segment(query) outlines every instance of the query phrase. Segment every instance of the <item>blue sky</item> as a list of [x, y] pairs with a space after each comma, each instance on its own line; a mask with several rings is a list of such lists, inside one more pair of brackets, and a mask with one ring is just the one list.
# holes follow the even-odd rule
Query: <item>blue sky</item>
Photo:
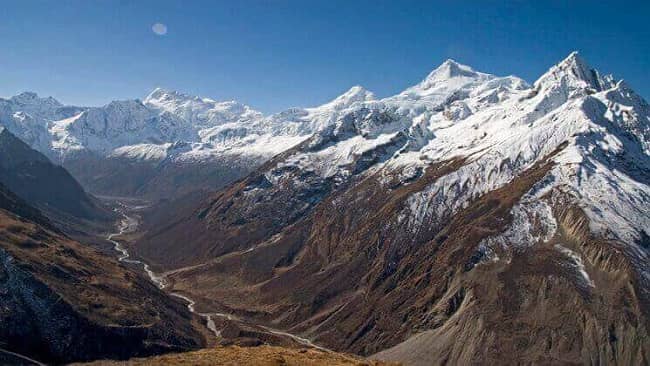
[[[499, 75], [514, 74], [532, 82], [547, 69], [574, 50], [578, 50], [591, 66], [625, 79], [646, 99], [650, 94], [650, 28], [647, 24], [650, 2], [564, 1], [317, 1], [162, 1], [21, 1], [2, 1], [0, 11], [0, 96], [10, 96], [26, 90], [53, 96], [65, 103], [81, 105], [102, 105], [113, 99], [143, 98], [154, 87], [159, 86], [221, 100], [239, 100], [267, 113], [293, 106], [312, 106], [326, 102], [357, 83], [381, 96], [391, 95], [417, 82], [448, 57], [479, 70]], [[156, 22], [167, 25], [167, 35], [156, 35], [151, 29]]]

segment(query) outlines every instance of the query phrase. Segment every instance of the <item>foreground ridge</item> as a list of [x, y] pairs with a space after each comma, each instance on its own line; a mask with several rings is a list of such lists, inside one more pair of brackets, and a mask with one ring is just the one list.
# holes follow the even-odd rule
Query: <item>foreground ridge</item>
[[[392, 363], [362, 359], [354, 356], [311, 349], [293, 349], [267, 346], [247, 347], [230, 346], [207, 349], [192, 352], [172, 354], [148, 358], [130, 359], [128, 365], [176, 365], [209, 366], [217, 364], [222, 365], [240, 365], [244, 366], [271, 365], [347, 366], [366, 366], [399, 365], [396, 363]], [[107, 361], [98, 361], [83, 365], [102, 366], [118, 365], [124, 363]]]

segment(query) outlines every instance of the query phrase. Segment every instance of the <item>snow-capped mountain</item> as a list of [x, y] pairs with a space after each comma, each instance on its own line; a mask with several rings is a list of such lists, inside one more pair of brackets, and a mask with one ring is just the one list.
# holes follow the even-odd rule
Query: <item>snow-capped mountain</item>
[[[191, 148], [182, 151], [181, 155], [219, 147], [202, 137], [208, 130], [218, 127], [245, 128], [261, 118], [261, 114], [235, 102], [218, 103], [213, 101], [157, 89], [148, 96], [144, 102], [137, 100], [117, 101], [100, 108], [89, 108], [70, 118], [49, 123], [52, 140], [52, 150], [64, 159], [73, 152], [86, 151], [98, 153], [108, 157], [130, 152], [125, 156], [146, 159], [163, 159], [182, 142]], [[227, 136], [227, 143], [245, 136]], [[158, 154], [148, 154], [147, 151], [158, 151]]]
[[[366, 174], [379, 173], [388, 177], [399, 172], [401, 179], [408, 181], [432, 164], [463, 158], [467, 164], [421, 194], [410, 198], [410, 206], [404, 217], [415, 230], [422, 226], [422, 217], [436, 215], [430, 209], [437, 205], [438, 213], [448, 215], [485, 193], [502, 186], [564, 143], [570, 144], [553, 159], [557, 164], [549, 177], [551, 182], [536, 194], [541, 195], [556, 187], [567, 190], [585, 205], [592, 221], [608, 225], [616, 238], [630, 242], [640, 238], [639, 228], [650, 228], [650, 219], [642, 203], [649, 203], [650, 192], [647, 179], [650, 132], [650, 110], [647, 104], [622, 81], [616, 81], [610, 76], [603, 77], [587, 66], [577, 53], [573, 53], [541, 77], [532, 87], [517, 77], [498, 77], [474, 71], [449, 59], [418, 84], [393, 97], [354, 104], [327, 128], [318, 130], [305, 148], [282, 161], [265, 176], [272, 184], [294, 176], [274, 172], [310, 171], [323, 179], [333, 179], [339, 184], [367, 169]], [[593, 197], [614, 195], [621, 202], [601, 202]]]
[[[357, 102], [372, 100], [374, 95], [360, 87], [356, 86], [322, 107], [307, 109], [293, 109], [267, 117], [247, 106], [234, 101], [221, 102], [157, 88], [142, 101], [138, 100], [115, 101], [99, 108], [67, 107], [50, 97], [41, 99], [34, 93], [24, 93], [8, 99], [0, 99], [2, 110], [0, 121], [11, 131], [47, 155], [61, 161], [78, 152], [88, 151], [108, 156], [125, 156], [144, 159], [160, 159], [165, 157], [182, 143], [190, 147], [181, 152], [188, 160], [192, 156], [200, 157], [210, 153], [257, 154], [267, 157], [291, 147], [331, 121], [342, 110]], [[267, 141], [276, 137], [284, 139], [283, 143]]]
[[[243, 179], [226, 187], [170, 222], [159, 223], [135, 246], [143, 258], [170, 271], [175, 290], [186, 291], [194, 298], [205, 299], [201, 306], [262, 319], [334, 349], [366, 354], [416, 364], [455, 363], [459, 364], [516, 362], [533, 363], [644, 363], [650, 344], [636, 340], [647, 339], [650, 326], [650, 277], [647, 266], [650, 248], [650, 106], [623, 82], [593, 70], [574, 52], [530, 85], [518, 78], [489, 76], [449, 59], [418, 84], [397, 95], [377, 100], [369, 93], [317, 108], [288, 111], [263, 122], [288, 121], [295, 126], [314, 126], [314, 135], [275, 157]], [[191, 232], [196, 240], [189, 243], [182, 239]]]
[[157, 88], [145, 98], [144, 103], [145, 105], [161, 112], [167, 112], [180, 118], [187, 123], [198, 129], [212, 127], [228, 123], [243, 122], [250, 122], [262, 118], [262, 114], [243, 104], [233, 101], [223, 102], [219, 102], [206, 98], [202, 98], [186, 95], [173, 91]]
[[[177, 180], [179, 173], [188, 166], [197, 171], [206, 164], [217, 162], [221, 167], [203, 175], [200, 179], [216, 174], [224, 178], [220, 180], [207, 180], [206, 184], [189, 182], [183, 191], [199, 188], [214, 189], [252, 169], [271, 157], [303, 141], [316, 131], [332, 123], [341, 111], [357, 103], [373, 100], [374, 95], [357, 86], [321, 107], [304, 109], [296, 108], [266, 117], [248, 106], [233, 101], [221, 102], [157, 88], [143, 100], [114, 101], [102, 107], [84, 107], [64, 106], [51, 97], [41, 98], [33, 93], [26, 93], [7, 99], [0, 99], [0, 123], [31, 146], [67, 168], [92, 191], [103, 194], [145, 194], [155, 182]], [[113, 172], [118, 176], [133, 176], [143, 172], [148, 170], [131, 187], [119, 192], [113, 190], [113, 180], [107, 175]], [[124, 170], [125, 164], [140, 172]], [[173, 189], [167, 194], [172, 195], [179, 192]]]
[[7, 99], [0, 98], [0, 123], [10, 131], [32, 147], [42, 152], [46, 153], [50, 152], [51, 139], [48, 129], [47, 121], [63, 119], [70, 117], [76, 112], [73, 108], [66, 108], [53, 98], [40, 98], [34, 93], [26, 92]]

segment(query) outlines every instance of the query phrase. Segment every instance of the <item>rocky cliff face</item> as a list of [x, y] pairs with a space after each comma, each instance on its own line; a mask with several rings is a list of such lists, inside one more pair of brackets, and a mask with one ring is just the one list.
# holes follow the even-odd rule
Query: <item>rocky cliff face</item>
[[194, 208], [187, 208], [181, 218], [152, 224], [136, 248], [141, 255], [164, 269], [175, 270], [169, 278], [175, 290], [191, 294], [203, 308], [225, 311], [291, 330], [331, 348], [418, 364], [499, 361], [546, 363], [644, 363], [648, 361], [649, 298], [648, 251], [650, 154], [647, 148], [650, 117], [648, 105], [622, 82], [599, 74], [574, 52], [531, 86], [514, 77], [499, 78], [451, 61], [445, 62], [421, 83], [393, 97], [356, 103], [338, 111], [331, 123], [304, 142], [272, 159], [246, 178], [220, 190]]

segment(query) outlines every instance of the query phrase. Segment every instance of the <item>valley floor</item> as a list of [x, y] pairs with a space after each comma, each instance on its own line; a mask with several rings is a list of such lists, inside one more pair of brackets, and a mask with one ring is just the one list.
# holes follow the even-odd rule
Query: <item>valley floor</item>
[[[277, 346], [296, 347], [307, 347], [324, 352], [333, 352], [313, 343], [308, 339], [299, 336], [242, 319], [232, 314], [215, 312], [205, 313], [196, 310], [196, 301], [185, 294], [177, 292], [172, 292], [168, 285], [168, 275], [174, 272], [155, 273], [144, 260], [132, 259], [128, 249], [116, 238], [131, 234], [138, 230], [140, 218], [139, 213], [142, 208], [147, 207], [147, 203], [142, 202], [138, 205], [134, 205], [134, 201], [122, 198], [115, 198], [111, 203], [119, 214], [123, 217], [118, 224], [118, 231], [110, 234], [106, 237], [107, 241], [113, 244], [113, 250], [118, 253], [118, 261], [142, 269], [152, 283], [172, 297], [180, 299], [187, 303], [187, 307], [189, 311], [204, 319], [206, 329], [215, 336], [208, 344], [216, 344], [213, 342], [224, 342], [228, 340], [229, 344], [250, 345], [257, 345], [261, 342]], [[231, 336], [226, 337], [223, 330]]]

